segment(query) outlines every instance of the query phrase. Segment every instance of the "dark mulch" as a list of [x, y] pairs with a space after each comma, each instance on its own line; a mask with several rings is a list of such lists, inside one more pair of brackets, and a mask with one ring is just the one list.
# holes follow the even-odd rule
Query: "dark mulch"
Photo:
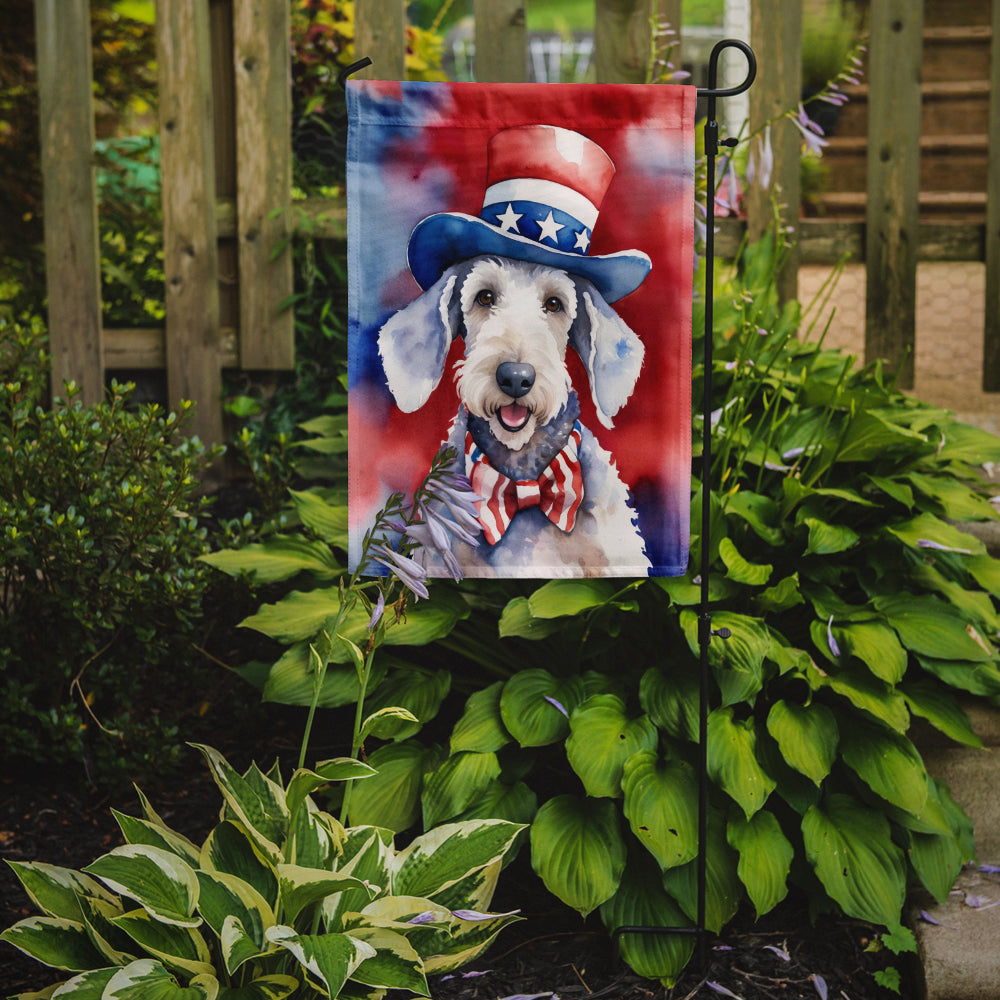
[[[824, 918], [813, 928], [801, 902], [787, 902], [755, 926], [749, 915], [741, 914], [720, 938], [705, 941], [706, 969], [689, 968], [672, 990], [638, 977], [618, 961], [595, 916], [584, 922], [546, 893], [522, 856], [502, 876], [494, 907], [501, 910], [520, 908], [526, 919], [503, 932], [493, 947], [470, 967], [450, 978], [432, 977], [434, 1000], [495, 1000], [516, 995], [625, 1000], [680, 1000], [726, 996], [725, 990], [745, 1000], [785, 1000], [823, 996], [823, 986], [831, 1000], [884, 1000], [892, 996], [875, 984], [872, 973], [892, 963], [903, 972], [902, 997], [918, 995], [903, 963], [884, 952], [866, 950], [873, 937], [871, 929], [851, 920]], [[61, 777], [7, 775], [0, 780], [0, 859], [37, 860], [78, 869], [122, 841], [110, 807], [136, 815], [140, 812], [134, 794], [104, 795]], [[192, 766], [149, 794], [154, 806], [167, 823], [197, 840], [207, 834], [217, 815], [220, 798], [201, 760], [192, 752]], [[0, 986], [4, 995], [43, 987], [61, 978], [9, 946], [0, 943]], [[31, 906], [8, 866], [0, 865], [0, 928], [32, 914]], [[288, 722], [280, 718], [264, 746], [290, 748], [292, 734], [280, 735]], [[244, 747], [222, 740], [219, 745], [236, 763], [245, 761]]]

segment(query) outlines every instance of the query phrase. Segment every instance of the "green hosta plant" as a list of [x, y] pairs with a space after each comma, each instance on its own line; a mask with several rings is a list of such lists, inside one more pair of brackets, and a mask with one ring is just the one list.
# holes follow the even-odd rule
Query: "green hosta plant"
[[[815, 913], [832, 910], [885, 927], [902, 941], [901, 911], [908, 884], [921, 884], [941, 900], [974, 850], [969, 821], [944, 785], [928, 776], [909, 730], [917, 716], [967, 747], [979, 745], [959, 698], [1000, 695], [1000, 564], [960, 523], [996, 517], [975, 466], [1000, 459], [1000, 440], [898, 392], [877, 363], [857, 369], [850, 358], [797, 336], [804, 324], [798, 304], [779, 307], [772, 283], [779, 252], [765, 241], [746, 250], [740, 265], [717, 288], [712, 426], [711, 535], [701, 539], [701, 484], [695, 480], [692, 514], [692, 567], [708, 545], [711, 627], [732, 633], [709, 645], [707, 887], [706, 926], [717, 933], [744, 903], [763, 915], [795, 888], [807, 893]], [[369, 758], [380, 774], [357, 787], [353, 802], [366, 823], [403, 824], [422, 814], [425, 825], [485, 815], [530, 823], [531, 862], [551, 892], [582, 914], [598, 911], [609, 929], [633, 925], [689, 926], [697, 919], [697, 803], [700, 580], [693, 569], [686, 577], [637, 581], [557, 580], [507, 598], [493, 657], [507, 673], [472, 694], [452, 731], [445, 759], [412, 737], [376, 748]], [[691, 955], [691, 937], [624, 935], [621, 950], [636, 972], [671, 982]], [[705, 370], [695, 358], [695, 399]], [[701, 416], [693, 420], [700, 450]]]
[[215, 750], [201, 746], [224, 801], [220, 820], [200, 846], [168, 827], [141, 794], [142, 819], [115, 813], [126, 841], [79, 872], [42, 863], [12, 862], [11, 866], [40, 912], [4, 930], [1, 938], [52, 968], [71, 974], [53, 994], [68, 1000], [279, 1000], [284, 997], [380, 998], [391, 988], [428, 996], [427, 975], [454, 969], [477, 956], [516, 915], [487, 913], [502, 862], [522, 827], [499, 820], [446, 824], [397, 850], [390, 830], [371, 826], [346, 827], [316, 806], [311, 794], [330, 782], [369, 779], [374, 770], [353, 758], [339, 758], [296, 770], [286, 785], [275, 768], [265, 774], [255, 765], [241, 775]]

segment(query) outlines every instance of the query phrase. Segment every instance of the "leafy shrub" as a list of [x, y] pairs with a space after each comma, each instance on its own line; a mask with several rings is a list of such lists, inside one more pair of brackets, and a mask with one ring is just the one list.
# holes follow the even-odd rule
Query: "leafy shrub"
[[[710, 539], [700, 539], [701, 484], [694, 480], [691, 566], [699, 567], [702, 543], [710, 545], [712, 625], [732, 632], [709, 647], [707, 926], [717, 932], [746, 901], [763, 915], [796, 887], [807, 892], [815, 912], [832, 909], [884, 926], [905, 940], [899, 917], [907, 885], [917, 881], [942, 900], [973, 851], [970, 822], [942, 784], [929, 777], [908, 733], [912, 719], [919, 716], [962, 745], [979, 745], [956, 696], [999, 696], [1000, 563], [955, 522], [994, 518], [975, 466], [1000, 459], [1000, 440], [897, 391], [878, 363], [855, 369], [852, 358], [796, 336], [804, 322], [798, 303], [778, 308], [773, 278], [781, 250], [767, 239], [751, 247], [715, 291]], [[401, 659], [373, 684], [371, 700], [404, 707], [426, 725], [452, 685], [473, 691], [448, 739], [448, 754], [418, 739], [419, 725], [404, 725], [368, 757], [380, 774], [355, 789], [351, 817], [395, 829], [489, 816], [531, 823], [532, 862], [550, 891], [583, 914], [598, 910], [609, 929], [636, 924], [689, 925], [696, 919], [697, 800], [700, 582], [694, 569], [686, 577], [633, 581], [552, 581], [526, 593], [520, 584], [469, 582], [416, 606], [396, 635], [399, 643], [431, 641], [450, 667], [443, 675]], [[341, 571], [336, 531], [324, 536], [312, 493], [293, 497], [310, 542], [289, 531], [244, 555], [257, 561], [263, 579], [287, 579], [294, 590], [245, 622], [288, 644], [285, 657], [256, 674], [268, 699], [304, 703], [311, 691], [307, 649]], [[671, 982], [691, 955], [690, 937], [625, 936], [622, 952], [638, 973]], [[349, 703], [357, 686], [347, 658], [328, 674], [323, 695], [329, 705]], [[694, 414], [695, 454], [699, 462], [702, 416]], [[695, 356], [695, 400], [705, 372]]]
[[[129, 409], [130, 386], [113, 384], [105, 403], [84, 407], [74, 386], [67, 385], [67, 398], [46, 410], [39, 403], [45, 392], [45, 357], [40, 352], [41, 326], [0, 323], [0, 449], [5, 457], [0, 464], [0, 669], [4, 673], [0, 734], [6, 758], [62, 764], [81, 759], [106, 774], [150, 755], [176, 753], [176, 731], [156, 711], [154, 678], [165, 684], [192, 663], [187, 641], [197, 622], [208, 574], [196, 559], [207, 549], [206, 531], [197, 522], [205, 501], [195, 500], [199, 474], [209, 456], [203, 445], [185, 434], [187, 403], [176, 416], [153, 406]], [[141, 707], [135, 700], [144, 691], [147, 700]]]
[[191, 996], [229, 1000], [295, 997], [379, 997], [394, 987], [429, 997], [426, 975], [450, 971], [474, 959], [517, 914], [487, 912], [503, 859], [522, 828], [502, 821], [448, 824], [398, 850], [389, 831], [360, 825], [347, 829], [313, 802], [311, 794], [332, 781], [368, 779], [373, 769], [353, 759], [339, 758], [297, 770], [285, 786], [276, 767], [264, 774], [255, 764], [241, 776], [217, 751], [201, 746], [225, 803], [221, 818], [200, 847], [166, 825], [140, 793], [144, 818], [115, 814], [127, 842], [79, 872], [46, 864], [17, 862], [10, 864], [42, 915], [19, 921], [0, 937], [47, 965], [76, 974], [58, 990], [65, 996]]

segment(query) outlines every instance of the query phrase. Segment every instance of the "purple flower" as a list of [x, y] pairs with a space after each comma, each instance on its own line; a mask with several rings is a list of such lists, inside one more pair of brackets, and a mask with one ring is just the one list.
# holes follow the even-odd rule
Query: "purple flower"
[[716, 982], [708, 981], [705, 984], [707, 987], [715, 992], [728, 997], [735, 998], [735, 1000], [742, 1000], [742, 998], [727, 988]]
[[558, 700], [551, 696], [545, 695], [543, 699], [552, 705], [562, 714], [568, 718], [569, 714], [566, 709]]
[[385, 544], [372, 545], [369, 550], [374, 560], [396, 575], [403, 585], [418, 597], [428, 598], [429, 594], [426, 585], [426, 570], [412, 559], [392, 549]]
[[747, 169], [747, 177], [748, 183], [753, 184], [756, 180], [762, 189], [767, 189], [770, 185], [774, 164], [774, 156], [771, 141], [771, 127], [767, 124], [762, 137], [758, 137], [758, 142], [751, 146]]
[[373, 631], [381, 619], [384, 612], [384, 596], [381, 590], [378, 591], [378, 597], [368, 624], [367, 629], [369, 632]]
[[829, 143], [821, 136], [825, 135], [822, 128], [809, 117], [801, 103], [800, 102], [797, 114], [790, 114], [791, 120], [801, 134], [808, 152], [818, 156], [822, 156], [822, 149]]
[[973, 551], [966, 549], [948, 546], [929, 539], [921, 538], [917, 540], [917, 546], [921, 548], [925, 548], [971, 555]]
[[784, 948], [772, 945], [765, 945], [763, 950], [768, 950], [772, 952], [784, 961], [789, 963], [790, 959], [790, 953]]
[[500, 917], [513, 916], [518, 914], [521, 910], [516, 910], [505, 913], [487, 913], [465, 909], [451, 910], [452, 915], [462, 920], [473, 922], [485, 921]]
[[413, 925], [418, 925], [433, 922], [436, 920], [436, 914], [432, 911], [425, 911], [410, 919], [407, 923]]
[[833, 656], [839, 658], [841, 655], [841, 650], [833, 635], [832, 628], [833, 615], [831, 614], [828, 621], [827, 632], [828, 645]]
[[813, 974], [810, 978], [812, 979], [815, 989], [821, 1000], [827, 1000], [828, 994], [828, 989], [825, 980], [819, 974]]

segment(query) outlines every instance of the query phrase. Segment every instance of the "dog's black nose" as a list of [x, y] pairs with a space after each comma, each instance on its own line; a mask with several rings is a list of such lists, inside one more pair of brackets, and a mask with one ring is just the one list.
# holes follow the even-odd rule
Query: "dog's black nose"
[[515, 362], [503, 362], [496, 368], [496, 381], [501, 391], [512, 398], [517, 399], [527, 394], [531, 389], [535, 380], [535, 369], [530, 364]]

